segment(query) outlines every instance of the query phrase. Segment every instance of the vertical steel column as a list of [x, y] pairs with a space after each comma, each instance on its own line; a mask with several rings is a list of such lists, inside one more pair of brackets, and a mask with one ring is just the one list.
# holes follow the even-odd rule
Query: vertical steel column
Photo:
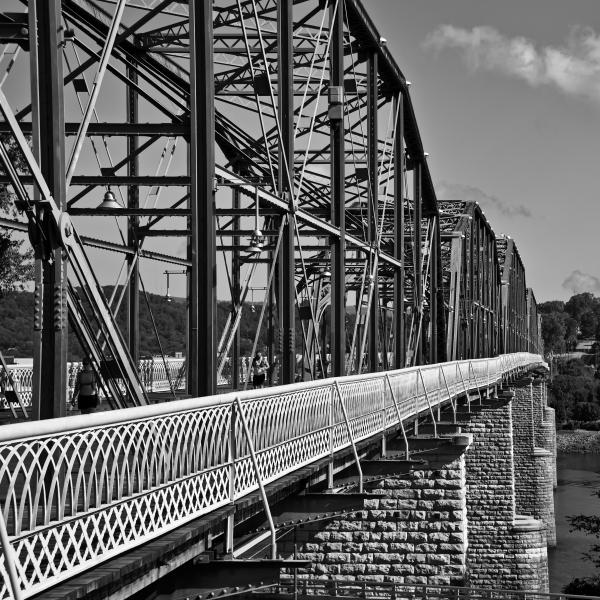
[[289, 218], [282, 235], [281, 258], [278, 263], [279, 274], [279, 301], [278, 305], [281, 343], [281, 359], [280, 384], [293, 383], [295, 376], [295, 258], [294, 248], [295, 236], [294, 229], [295, 217], [293, 213], [293, 198], [294, 190], [289, 186], [293, 179], [294, 155], [293, 54], [293, 0], [279, 0], [277, 4], [279, 69], [278, 76], [278, 113], [282, 136], [278, 156], [278, 178], [279, 194], [288, 198], [290, 202]]
[[[62, 209], [66, 209], [65, 148], [63, 77], [61, 38], [61, 0], [36, 0], [29, 2], [30, 12], [30, 34], [33, 113], [35, 121], [33, 130], [39, 137], [34, 142], [36, 158], [56, 204]], [[51, 243], [46, 249], [36, 248], [35, 275], [34, 360], [34, 378], [32, 388], [32, 419], [43, 419], [63, 416], [66, 412], [67, 376], [66, 370], [67, 352], [67, 313], [66, 304], [67, 282], [67, 260], [58, 244], [52, 227], [45, 227]], [[43, 209], [39, 209], [44, 222]]]
[[421, 180], [422, 166], [421, 161], [424, 159], [420, 157], [414, 161], [413, 184], [414, 222], [414, 233], [413, 248], [415, 268], [414, 281], [415, 306], [417, 312], [416, 317], [416, 322], [420, 323], [421, 331], [417, 333], [416, 338], [418, 340], [415, 350], [415, 357], [414, 364], [419, 365], [423, 363], [422, 351], [423, 339], [423, 285], [422, 272], [423, 274], [422, 261], [421, 228], [422, 200], [422, 189]]
[[[331, 308], [330, 312], [331, 334], [331, 375], [336, 377], [345, 375], [346, 338], [345, 321], [346, 316], [345, 305], [345, 148], [343, 79], [344, 75], [344, 19], [343, 0], [338, 0], [337, 4], [332, 0], [330, 4], [330, 27], [331, 31], [330, 54], [330, 107], [329, 111], [330, 125], [331, 160], [331, 221], [340, 231], [340, 239], [332, 237], [330, 241], [332, 274], [331, 285]], [[333, 90], [337, 97], [333, 99]]]
[[195, 395], [210, 395], [216, 393], [216, 237], [214, 171], [215, 160], [213, 42], [212, 0], [199, 0], [189, 3], [190, 19], [190, 55], [191, 117], [190, 150], [191, 260], [189, 293], [190, 311], [190, 331], [188, 372], [190, 394]]
[[[140, 342], [139, 327], [139, 261], [135, 255], [127, 255], [128, 271], [130, 275], [128, 284], [127, 313], [129, 351], [134, 362], [137, 366], [140, 357], [139, 346]], [[139, 162], [136, 153], [138, 146], [138, 136], [127, 136], [127, 143], [128, 159], [127, 166], [127, 175], [132, 176], [138, 175], [139, 169]], [[139, 110], [138, 94], [133, 86], [127, 86], [126, 97], [126, 117], [128, 123], [137, 123]], [[137, 233], [139, 222], [139, 217], [131, 215], [128, 219], [128, 246], [134, 248], [138, 248]], [[139, 186], [127, 186], [127, 203], [129, 208], [139, 208]], [[137, 73], [131, 64], [127, 66], [127, 76], [133, 83], [137, 85]]]
[[[240, 269], [241, 265], [240, 260], [240, 244], [238, 232], [240, 227], [240, 220], [239, 216], [234, 216], [232, 220], [232, 226], [233, 234], [232, 243], [233, 247], [232, 258], [232, 323], [236, 313], [240, 310]], [[239, 374], [240, 352], [240, 327], [238, 324], [234, 334], [232, 346], [232, 367], [231, 377], [232, 389], [237, 390], [240, 386]], [[238, 188], [233, 188], [232, 195], [232, 204], [235, 211], [239, 210], [240, 206], [240, 193]]]
[[395, 138], [394, 147], [394, 257], [402, 263], [401, 267], [396, 269], [394, 273], [394, 359], [393, 368], [398, 369], [405, 367], [405, 327], [404, 304], [404, 166], [404, 149], [403, 145], [404, 133], [403, 96], [401, 92], [397, 92], [394, 98], [394, 113], [398, 115], [396, 128], [394, 134]]
[[[378, 56], [376, 51], [370, 51], [367, 60], [367, 100], [368, 158], [369, 191], [368, 198], [368, 239], [372, 248], [378, 248], [377, 232], [378, 212], [378, 134], [377, 111], [378, 89]], [[377, 268], [375, 269], [370, 283], [373, 287], [370, 311], [368, 318], [369, 338], [368, 349], [369, 371], [373, 372], [378, 371], [379, 365], [378, 355], [379, 351], [379, 297]], [[375, 260], [371, 256], [369, 260]]]
[[440, 271], [440, 248], [439, 219], [437, 215], [430, 217], [433, 234], [432, 255], [430, 258], [430, 312], [431, 334], [429, 353], [429, 361], [432, 365], [438, 362], [439, 346], [439, 309]]

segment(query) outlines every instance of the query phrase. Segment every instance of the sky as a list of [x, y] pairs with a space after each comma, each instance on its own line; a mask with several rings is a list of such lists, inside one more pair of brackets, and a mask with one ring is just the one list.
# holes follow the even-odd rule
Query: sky
[[526, 269], [527, 285], [533, 288], [538, 300], [563, 299], [587, 290], [600, 296], [600, 206], [599, 197], [600, 159], [600, 12], [597, 0], [506, 0], [362, 0], [406, 78], [412, 82], [410, 90], [438, 198], [478, 200], [497, 234], [506, 233], [515, 239]]

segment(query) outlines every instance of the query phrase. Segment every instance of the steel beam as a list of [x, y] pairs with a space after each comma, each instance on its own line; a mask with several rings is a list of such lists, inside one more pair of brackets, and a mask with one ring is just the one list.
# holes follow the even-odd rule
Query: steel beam
[[[34, 319], [34, 376], [32, 388], [32, 419], [44, 419], [64, 416], [66, 412], [67, 376], [66, 370], [67, 354], [67, 260], [47, 216], [40, 214], [50, 240], [49, 247], [42, 249], [40, 244], [35, 245], [35, 284], [34, 299], [36, 315]], [[61, 37], [61, 0], [36, 0], [29, 3], [30, 17], [30, 37], [31, 61], [33, 112], [34, 149], [43, 176], [58, 207], [64, 210], [66, 206], [63, 79]]]
[[281, 129], [278, 157], [278, 189], [280, 196], [288, 200], [288, 218], [283, 230], [281, 257], [278, 263], [279, 286], [278, 301], [281, 346], [280, 384], [293, 383], [295, 378], [296, 345], [295, 340], [295, 281], [294, 277], [295, 267], [295, 215], [292, 209], [294, 190], [292, 186], [294, 163], [294, 112], [293, 89], [293, 0], [279, 0], [277, 7], [278, 30], [279, 72], [277, 94], [278, 98], [278, 116]]
[[[368, 142], [368, 171], [369, 181], [367, 218], [368, 222], [368, 240], [371, 247], [377, 250], [379, 246], [378, 237], [378, 170], [379, 166], [378, 123], [377, 115], [378, 103], [378, 53], [370, 52], [367, 59], [367, 120]], [[372, 278], [370, 282], [372, 286], [372, 293], [370, 311], [368, 318], [368, 347], [369, 371], [376, 372], [379, 368], [379, 301], [378, 278], [378, 258], [376, 253], [370, 261], [376, 268], [371, 270]]]
[[[140, 338], [139, 319], [140, 315], [139, 298], [140, 287], [139, 268], [139, 255], [127, 255], [127, 264], [129, 277], [127, 283], [127, 330], [129, 350], [133, 361], [138, 364], [140, 356]], [[131, 125], [137, 124], [139, 112], [139, 96], [134, 86], [127, 86], [125, 93], [125, 104], [127, 123]], [[137, 176], [139, 172], [139, 157], [137, 152], [139, 145], [139, 138], [131, 136], [127, 139], [127, 152], [129, 159], [127, 165], [127, 176]], [[128, 246], [138, 249], [139, 245], [138, 235], [139, 217], [133, 216], [127, 219], [128, 223], [127, 236]], [[139, 210], [139, 187], [130, 185], [127, 189], [127, 207], [131, 210]], [[137, 72], [132, 66], [128, 64], [127, 71], [128, 78], [137, 85], [138, 81]]]
[[191, 240], [190, 245], [192, 265], [189, 274], [189, 292], [190, 314], [188, 357], [188, 371], [189, 392], [194, 396], [206, 396], [216, 393], [217, 310], [216, 303], [216, 230], [214, 180], [215, 170], [215, 129], [213, 55], [212, 0], [199, 0], [189, 3], [191, 59], [190, 77], [191, 113], [190, 152], [190, 170]]
[[413, 364], [418, 365], [423, 363], [422, 351], [423, 341], [423, 291], [422, 238], [421, 224], [422, 218], [422, 185], [421, 187], [422, 164], [420, 160], [414, 163], [413, 178], [413, 203], [414, 210], [413, 214], [414, 226], [413, 252], [414, 260], [414, 290], [417, 327], [421, 329], [416, 331], [414, 352], [415, 354]]
[[404, 249], [405, 245], [404, 234], [404, 144], [403, 140], [404, 134], [403, 95], [399, 91], [394, 98], [394, 112], [398, 115], [396, 127], [394, 133], [395, 138], [394, 149], [394, 257], [401, 262], [401, 266], [394, 269], [394, 368], [399, 369], [405, 367], [405, 327], [404, 304]]
[[330, 51], [330, 90], [336, 88], [341, 97], [338, 105], [334, 104], [333, 99], [330, 95], [331, 189], [331, 222], [339, 231], [339, 237], [330, 237], [332, 279], [331, 280], [331, 308], [330, 312], [331, 334], [330, 350], [331, 354], [331, 375], [335, 377], [345, 375], [346, 339], [345, 321], [346, 317], [345, 304], [345, 277], [346, 273], [345, 262], [345, 132], [343, 91], [344, 79], [344, 13], [342, 0], [330, 0], [330, 28], [331, 32]]

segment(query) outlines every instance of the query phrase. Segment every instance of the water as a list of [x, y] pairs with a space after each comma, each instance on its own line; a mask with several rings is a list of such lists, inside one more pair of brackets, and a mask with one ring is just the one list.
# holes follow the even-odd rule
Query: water
[[584, 560], [582, 554], [588, 550], [596, 539], [581, 532], [570, 532], [566, 517], [581, 514], [589, 515], [600, 514], [600, 499], [592, 494], [596, 490], [600, 490], [600, 455], [558, 455], [558, 485], [554, 495], [557, 533], [557, 548], [549, 550], [550, 592], [562, 592], [562, 587], [576, 577], [584, 577], [593, 575], [596, 569], [591, 562]]

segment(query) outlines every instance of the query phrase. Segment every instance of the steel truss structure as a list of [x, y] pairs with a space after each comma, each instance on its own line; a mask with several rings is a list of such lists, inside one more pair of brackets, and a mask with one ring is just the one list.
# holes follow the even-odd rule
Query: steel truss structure
[[[28, 221], [28, 232], [36, 253], [34, 417], [63, 415], [66, 389], [67, 308], [81, 342], [89, 349], [104, 380], [111, 382], [115, 408], [148, 401], [134, 373], [139, 356], [139, 296], [145, 289], [141, 265], [151, 261], [177, 265], [187, 272], [188, 339], [186, 356], [188, 393], [195, 396], [212, 395], [229, 356], [236, 365], [240, 355], [240, 324], [250, 289], [265, 289], [252, 355], [257, 350], [262, 329], [267, 332], [269, 359], [280, 358], [279, 382], [399, 368], [463, 357], [487, 356], [527, 348], [527, 302], [520, 296], [525, 277], [516, 248], [504, 249], [477, 208], [463, 203], [456, 214], [446, 203], [440, 212], [407, 81], [359, 0], [223, 0], [188, 2], [159, 0], [14, 0], [16, 10], [1, 13], [0, 31], [3, 107], [2, 131], [5, 169], [0, 182], [10, 184]], [[114, 296], [105, 299], [95, 277], [104, 258], [98, 251], [119, 255]], [[231, 309], [225, 328], [217, 328], [217, 284], [228, 292]], [[95, 234], [65, 239], [65, 222], [72, 230], [89, 227]], [[127, 331], [118, 332], [113, 314], [127, 310]], [[509, 280], [510, 294], [498, 294], [500, 267]], [[14, 155], [26, 156], [25, 136], [32, 136], [32, 157], [15, 162]], [[18, 73], [28, 73], [29, 93], [18, 85]], [[53, 392], [52, 404], [42, 402], [42, 383]], [[4, 219], [1, 224], [23, 230], [26, 222]], [[179, 251], [171, 250], [173, 237], [185, 240]], [[231, 386], [242, 386], [234, 368]]]

